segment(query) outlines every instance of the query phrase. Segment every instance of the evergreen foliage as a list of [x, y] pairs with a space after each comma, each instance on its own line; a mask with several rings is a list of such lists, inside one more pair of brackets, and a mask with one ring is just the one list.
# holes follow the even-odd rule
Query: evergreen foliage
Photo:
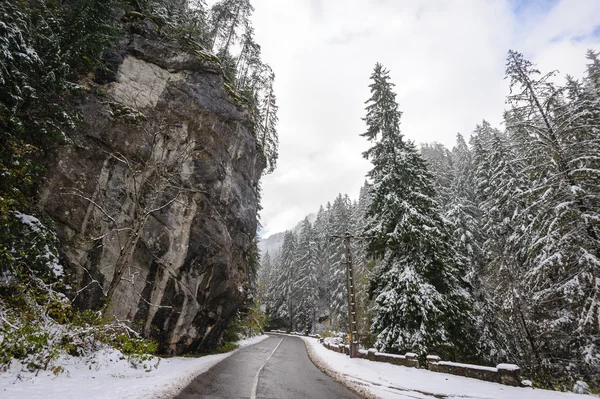
[[298, 276], [296, 279], [298, 287], [297, 297], [299, 298], [296, 302], [298, 323], [302, 331], [311, 331], [316, 317], [318, 302], [318, 293], [317, 270], [318, 263], [316, 243], [314, 231], [307, 217], [303, 222], [296, 250], [295, 257]]
[[371, 280], [371, 291], [376, 303], [373, 330], [378, 333], [376, 346], [384, 351], [403, 352], [412, 351], [423, 354], [433, 352], [453, 357], [460, 356], [467, 358], [470, 354], [471, 299], [464, 281], [464, 265], [462, 257], [453, 248], [439, 209], [433, 186], [433, 177], [413, 143], [406, 141], [400, 131], [400, 113], [388, 72], [381, 64], [377, 64], [371, 77], [371, 97], [367, 102], [365, 122], [368, 130], [363, 134], [373, 145], [363, 155], [374, 164], [368, 176], [372, 181], [371, 192], [372, 202], [367, 214], [371, 218], [364, 234], [370, 237], [368, 253], [382, 259]]
[[[362, 135], [373, 144], [364, 155], [374, 164], [357, 203], [351, 204], [341, 197], [319, 209], [313, 228], [316, 241], [319, 311], [331, 328], [345, 330], [342, 255], [340, 243], [328, 238], [348, 228], [353, 235], [370, 237], [368, 242], [353, 242], [360, 324], [371, 325], [376, 336], [361, 333], [361, 343], [368, 347], [374, 342], [379, 349], [395, 352], [413, 351], [439, 354], [452, 359], [478, 360], [490, 364], [510, 362], [519, 364], [538, 386], [570, 390], [576, 380], [586, 380], [594, 390], [600, 389], [600, 235], [600, 59], [597, 52], [589, 51], [587, 72], [581, 81], [568, 76], [564, 85], [557, 84], [555, 72], [543, 75], [517, 51], [508, 53], [506, 75], [511, 87], [505, 119], [506, 131], [495, 129], [486, 120], [476, 127], [467, 141], [459, 134], [451, 152], [439, 143], [421, 145], [420, 152], [400, 134], [400, 113], [388, 72], [378, 63], [371, 77], [371, 95], [366, 108], [367, 131]], [[373, 296], [371, 300], [364, 294], [368, 284]], [[299, 259], [306, 250], [297, 250]], [[324, 327], [318, 322], [313, 330]]]
[[[352, 204], [347, 195], [338, 195], [332, 205], [321, 206], [313, 224], [307, 218], [301, 222], [297, 233], [285, 232], [284, 243], [280, 253], [273, 256], [269, 253], [263, 254], [259, 285], [264, 285], [264, 299], [272, 328], [283, 328], [320, 333], [326, 330], [346, 330], [348, 326], [346, 280], [345, 251], [343, 240], [332, 236], [339, 236], [349, 232], [358, 235], [364, 223], [364, 212], [369, 201], [369, 195], [365, 185], [361, 190], [361, 197], [357, 203]], [[364, 242], [357, 240], [352, 243], [353, 260], [357, 290], [357, 305], [360, 309], [359, 339], [362, 344], [372, 346], [373, 340], [370, 331], [370, 311], [372, 304], [367, 295], [368, 273]], [[296, 241], [293, 259], [289, 262], [286, 242], [293, 243], [294, 237]], [[288, 293], [292, 292], [293, 322], [290, 318]]]
[[511, 51], [508, 56], [506, 73], [511, 85], [511, 94], [508, 99], [511, 108], [506, 113], [507, 130], [520, 158], [525, 160], [524, 171], [530, 184], [522, 197], [528, 206], [521, 218], [522, 227], [514, 239], [528, 251], [522, 251], [525, 283], [531, 292], [531, 310], [535, 317], [531, 339], [538, 367], [545, 368], [552, 374], [568, 368], [583, 373], [600, 369], [599, 335], [600, 325], [600, 251], [600, 229], [599, 150], [598, 121], [592, 115], [597, 113], [597, 102], [588, 101], [595, 91], [582, 89], [593, 85], [597, 59], [593, 53], [588, 54], [593, 62], [588, 69], [588, 76], [583, 86], [570, 79], [571, 102], [565, 96], [566, 87], [558, 87], [552, 82], [553, 72], [543, 76], [521, 54]]
[[5, 220], [9, 211], [20, 209], [24, 210], [33, 195], [34, 185], [40, 177], [42, 169], [36, 161], [55, 142], [67, 139], [69, 130], [77, 120], [77, 116], [65, 97], [74, 94], [82, 88], [76, 83], [79, 77], [101, 65], [99, 59], [101, 52], [116, 40], [117, 32], [113, 10], [118, 4], [116, 0], [104, 1], [85, 0], [74, 2], [27, 1], [7, 0], [0, 4], [2, 19], [0, 26], [0, 219]]

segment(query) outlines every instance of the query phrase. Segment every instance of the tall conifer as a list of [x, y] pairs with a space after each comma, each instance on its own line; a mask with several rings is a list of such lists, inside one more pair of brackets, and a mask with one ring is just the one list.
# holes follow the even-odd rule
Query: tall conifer
[[382, 350], [399, 352], [410, 351], [425, 353], [432, 351], [447, 355], [470, 353], [468, 340], [471, 329], [471, 300], [463, 280], [464, 266], [461, 258], [451, 245], [435, 199], [432, 176], [412, 142], [405, 140], [400, 131], [401, 116], [388, 72], [381, 64], [377, 64], [371, 77], [371, 96], [367, 102], [365, 121], [368, 129], [363, 135], [374, 145], [362, 155], [374, 164], [368, 175], [372, 180], [371, 193], [372, 201], [368, 214], [371, 220], [365, 233], [372, 237], [368, 249], [370, 253], [382, 258], [381, 265], [376, 268], [374, 277], [371, 281], [371, 291], [375, 298], [375, 317], [373, 328], [377, 334], [377, 347]]

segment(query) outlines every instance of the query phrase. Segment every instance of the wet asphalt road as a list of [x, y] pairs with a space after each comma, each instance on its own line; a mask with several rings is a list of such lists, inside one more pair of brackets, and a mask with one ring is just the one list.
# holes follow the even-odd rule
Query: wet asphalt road
[[259, 343], [239, 350], [213, 367], [190, 383], [175, 399], [183, 399], [202, 398], [221, 399], [254, 398], [283, 399], [310, 398], [321, 399], [333, 398], [338, 399], [358, 399], [359, 397], [323, 373], [315, 367], [308, 357], [304, 343], [300, 338], [273, 334], [267, 339]]

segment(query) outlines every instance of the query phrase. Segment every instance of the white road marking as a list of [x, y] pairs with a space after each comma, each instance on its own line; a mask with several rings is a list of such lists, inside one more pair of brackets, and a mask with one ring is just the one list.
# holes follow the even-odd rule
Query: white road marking
[[282, 342], [284, 338], [281, 338], [280, 342], [278, 344], [274, 349], [270, 355], [266, 360], [265, 362], [258, 371], [254, 379], [251, 396], [251, 399], [256, 399], [257, 387], [260, 373], [271, 358]]

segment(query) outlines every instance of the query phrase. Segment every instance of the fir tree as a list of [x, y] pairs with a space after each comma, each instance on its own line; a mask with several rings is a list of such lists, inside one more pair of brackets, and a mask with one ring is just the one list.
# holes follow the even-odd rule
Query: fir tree
[[280, 258], [280, 265], [278, 283], [278, 289], [283, 302], [285, 302], [287, 311], [289, 316], [289, 323], [290, 329], [294, 329], [296, 320], [294, 316], [294, 301], [296, 293], [296, 286], [297, 266], [295, 262], [297, 240], [294, 234], [289, 230], [285, 235]]
[[420, 151], [422, 158], [426, 161], [428, 170], [434, 175], [433, 186], [437, 196], [437, 201], [444, 212], [448, 211], [453, 198], [452, 183], [454, 179], [451, 153], [441, 143], [434, 143], [430, 144], [426, 143], [420, 145]]
[[277, 114], [278, 108], [273, 86], [275, 75], [271, 73], [265, 83], [264, 95], [260, 106], [261, 122], [258, 128], [258, 134], [259, 144], [267, 161], [267, 174], [275, 170], [278, 154], [277, 152], [279, 139], [278, 138], [277, 129], [278, 119]]
[[323, 206], [320, 206], [314, 225], [314, 232], [316, 240], [317, 273], [318, 277], [318, 295], [320, 300], [319, 302], [323, 309], [320, 309], [321, 313], [326, 313], [330, 314], [330, 287], [328, 278], [329, 274], [328, 264], [330, 249], [330, 237], [329, 217], [328, 213]]
[[462, 135], [458, 134], [456, 145], [452, 152], [452, 165], [451, 198], [445, 215], [451, 226], [453, 239], [459, 251], [468, 261], [469, 268], [467, 274], [470, 281], [475, 276], [482, 261], [481, 256], [482, 252], [481, 247], [482, 239], [480, 235], [481, 211], [477, 200], [475, 186], [475, 167], [472, 154]]
[[[332, 238], [330, 243], [330, 247], [328, 265], [328, 273], [331, 296], [331, 317], [334, 328], [343, 329], [347, 328], [348, 300], [346, 283], [345, 248], [343, 240], [338, 238]], [[349, 231], [350, 227], [350, 201], [348, 196], [342, 196], [340, 193], [332, 205], [330, 215], [330, 224], [331, 234], [342, 235]]]
[[382, 350], [398, 352], [413, 351], [424, 353], [435, 351], [439, 354], [468, 356], [470, 343], [471, 301], [462, 277], [464, 266], [461, 258], [452, 247], [436, 202], [432, 176], [413, 143], [405, 140], [400, 131], [400, 113], [388, 72], [381, 64], [377, 64], [371, 77], [371, 96], [367, 103], [365, 120], [368, 129], [363, 135], [374, 145], [363, 155], [373, 163], [373, 168], [368, 174], [373, 183], [371, 191], [372, 201], [368, 216], [372, 219], [365, 233], [372, 237], [368, 249], [369, 253], [382, 258], [381, 264], [375, 271], [371, 284], [371, 290], [376, 302], [376, 313], [373, 328], [377, 333], [377, 347]]
[[296, 250], [296, 264], [298, 269], [297, 284], [297, 316], [299, 324], [303, 331], [310, 331], [314, 323], [317, 311], [318, 301], [318, 296], [317, 269], [318, 263], [316, 245], [314, 231], [308, 219], [306, 217], [302, 223], [302, 227]]
[[229, 52], [230, 47], [235, 44], [239, 36], [239, 28], [246, 30], [250, 25], [250, 17], [254, 9], [249, 0], [222, 0], [212, 6], [211, 11], [212, 30], [211, 35], [211, 49], [215, 50], [215, 47], [219, 42], [220, 46], [217, 52], [225, 54]]
[[526, 172], [531, 183], [526, 194], [530, 199], [527, 211], [528, 217], [519, 240], [528, 250], [524, 253], [527, 270], [525, 277], [528, 286], [533, 288], [535, 324], [542, 352], [539, 356], [567, 359], [559, 370], [550, 370], [558, 374], [563, 367], [579, 368], [583, 372], [600, 371], [600, 359], [597, 315], [599, 311], [598, 295], [600, 272], [600, 237], [598, 205], [600, 200], [598, 159], [599, 141], [598, 126], [590, 116], [599, 110], [590, 102], [568, 101], [563, 87], [557, 87], [553, 82], [553, 72], [542, 76], [532, 63], [524, 59], [521, 54], [511, 51], [508, 56], [506, 72], [511, 84], [511, 94], [508, 99], [510, 108], [506, 114], [507, 127], [521, 158], [525, 159], [527, 164]]
[[525, 194], [527, 185], [523, 172], [524, 166], [514, 152], [507, 136], [484, 121], [476, 130], [475, 140], [479, 139], [486, 146], [475, 150], [476, 158], [483, 164], [477, 168], [476, 177], [479, 183], [480, 205], [482, 211], [481, 234], [484, 239], [482, 246], [482, 254], [485, 264], [477, 274], [475, 283], [479, 291], [478, 297], [481, 314], [484, 318], [486, 343], [495, 348], [491, 356], [497, 361], [504, 361], [503, 355], [517, 360], [524, 367], [530, 367], [538, 361], [536, 340], [533, 333], [533, 326], [530, 320], [531, 310], [531, 295], [523, 281], [525, 271], [522, 253], [529, 246], [524, 237], [518, 237], [526, 210]]

